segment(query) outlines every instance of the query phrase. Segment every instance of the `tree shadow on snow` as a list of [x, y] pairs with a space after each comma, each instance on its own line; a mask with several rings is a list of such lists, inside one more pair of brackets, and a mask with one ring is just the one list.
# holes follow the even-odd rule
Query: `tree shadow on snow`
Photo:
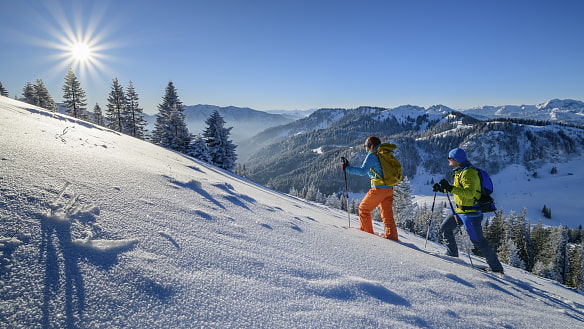
[[200, 210], [197, 210], [193, 212], [198, 216], [208, 221], [210, 221], [214, 220], [213, 216], [210, 215], [205, 212]]
[[[584, 322], [584, 306], [577, 303], [570, 303], [565, 300], [538, 288], [537, 286], [525, 281], [519, 280], [508, 275], [501, 277], [491, 276], [494, 282], [500, 283], [502, 287], [494, 283], [489, 283], [489, 286], [519, 299], [538, 299], [543, 301], [547, 304], [560, 310], [567, 316], [582, 322]], [[513, 294], [510, 290], [515, 290], [513, 291], [518, 294]], [[579, 294], [575, 290], [573, 294]], [[505, 289], [503, 286], [507, 286]]]
[[170, 299], [176, 294], [175, 289], [171, 285], [167, 285], [156, 281], [150, 278], [145, 277], [141, 277], [136, 283], [136, 288], [140, 291], [148, 295], [156, 298], [163, 301], [166, 301]]
[[350, 280], [354, 282], [339, 282], [331, 284], [327, 283], [323, 285], [317, 283], [313, 290], [314, 292], [321, 296], [328, 298], [342, 300], [355, 300], [364, 296], [369, 296], [389, 304], [408, 307], [412, 305], [409, 301], [397, 294], [384, 287], [383, 285], [373, 282], [358, 280], [356, 281]]
[[224, 198], [234, 204], [244, 208], [250, 210], [244, 203], [244, 201], [250, 203], [255, 203], [256, 200], [246, 195], [236, 193], [234, 188], [231, 184], [227, 183], [217, 183], [212, 185], [218, 188], [228, 194]]
[[226, 208], [218, 201], [214, 198], [206, 191], [202, 187], [200, 182], [193, 180], [186, 182], [181, 182], [171, 178], [167, 176], [163, 176], [169, 180], [169, 182], [181, 188], [189, 189], [200, 195], [204, 198], [210, 201], [218, 207], [222, 209]]
[[250, 208], [237, 197], [235, 196], [229, 195], [225, 195], [227, 196], [222, 197], [226, 200], [237, 206], [241, 207], [247, 210], [250, 210]]
[[386, 288], [381, 285], [368, 282], [363, 282], [359, 284], [360, 288], [369, 295], [385, 303], [408, 307], [411, 306], [410, 302], [406, 300], [406, 299], [395, 293]]
[[471, 283], [453, 274], [449, 273], [450, 274], [446, 274], [445, 277], [450, 279], [463, 285], [471, 288], [475, 288], [475, 286]]

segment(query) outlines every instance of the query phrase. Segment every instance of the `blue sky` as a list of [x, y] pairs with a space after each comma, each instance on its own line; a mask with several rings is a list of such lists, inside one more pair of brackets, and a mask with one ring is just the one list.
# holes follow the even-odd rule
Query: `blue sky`
[[[155, 113], [169, 81], [173, 81], [184, 105], [206, 104], [247, 107], [260, 110], [335, 107], [349, 108], [364, 105], [391, 107], [407, 104], [426, 106], [442, 104], [458, 109], [484, 105], [537, 104], [553, 98], [584, 99], [584, 1], [575, 0], [535, 1], [362, 0], [358, 1], [195, 0], [175, 1], [112, 0], [82, 1], [0, 0], [0, 80], [11, 96], [20, 95], [25, 84], [41, 77], [57, 103], [62, 101], [62, 87], [67, 69], [72, 64], [86, 94], [90, 110], [96, 102], [104, 109], [113, 79], [117, 77], [125, 88], [131, 80], [140, 96], [141, 106], [149, 113]], [[84, 39], [93, 45], [91, 62], [76, 63], [68, 55], [68, 45], [75, 39]]]

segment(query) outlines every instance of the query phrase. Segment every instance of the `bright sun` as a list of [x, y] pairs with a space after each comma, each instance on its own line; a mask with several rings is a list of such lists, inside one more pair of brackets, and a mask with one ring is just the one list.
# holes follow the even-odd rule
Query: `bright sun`
[[[97, 81], [102, 77], [101, 73], [107, 71], [107, 67], [104, 61], [111, 60], [111, 56], [103, 53], [112, 48], [114, 44], [105, 40], [112, 35], [111, 25], [101, 20], [107, 9], [107, 1], [97, 1], [98, 5], [86, 12], [84, 6], [75, 6], [71, 12], [66, 8], [59, 5], [58, 0], [53, 9], [52, 1], [50, 10], [41, 12], [43, 16], [48, 14], [45, 28], [52, 37], [47, 40], [40, 40], [41, 46], [47, 46], [55, 50], [50, 59], [59, 62], [54, 70], [55, 74], [61, 74], [72, 68], [81, 79]], [[53, 22], [59, 22], [55, 26]]]
[[81, 62], [86, 61], [91, 59], [92, 53], [91, 48], [85, 43], [76, 43], [72, 45], [71, 50], [72, 57], [76, 60]]

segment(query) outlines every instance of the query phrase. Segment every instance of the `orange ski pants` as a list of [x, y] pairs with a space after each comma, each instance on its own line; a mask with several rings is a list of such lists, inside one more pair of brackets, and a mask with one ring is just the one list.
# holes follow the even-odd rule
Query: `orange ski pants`
[[360, 230], [374, 234], [371, 212], [379, 205], [380, 207], [381, 218], [385, 225], [385, 232], [386, 238], [394, 241], [398, 241], [398, 234], [393, 213], [393, 188], [386, 189], [380, 188], [371, 188], [366, 195], [359, 206]]

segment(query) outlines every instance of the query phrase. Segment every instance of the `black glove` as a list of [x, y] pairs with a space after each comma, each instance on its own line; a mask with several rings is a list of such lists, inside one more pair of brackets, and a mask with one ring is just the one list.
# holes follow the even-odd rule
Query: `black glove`
[[446, 179], [442, 179], [439, 183], [441, 190], [446, 193], [450, 193], [452, 191], [453, 187]]
[[350, 165], [348, 160], [344, 157], [341, 157], [342, 165], [342, 170], [345, 171], [347, 166], [349, 166]]
[[432, 188], [433, 188], [433, 192], [441, 192], [442, 190], [441, 186], [439, 185], [441, 184], [435, 183]]
[[347, 161], [348, 162], [343, 162], [342, 165], [342, 170], [345, 171], [347, 166], [349, 166], [349, 162]]

